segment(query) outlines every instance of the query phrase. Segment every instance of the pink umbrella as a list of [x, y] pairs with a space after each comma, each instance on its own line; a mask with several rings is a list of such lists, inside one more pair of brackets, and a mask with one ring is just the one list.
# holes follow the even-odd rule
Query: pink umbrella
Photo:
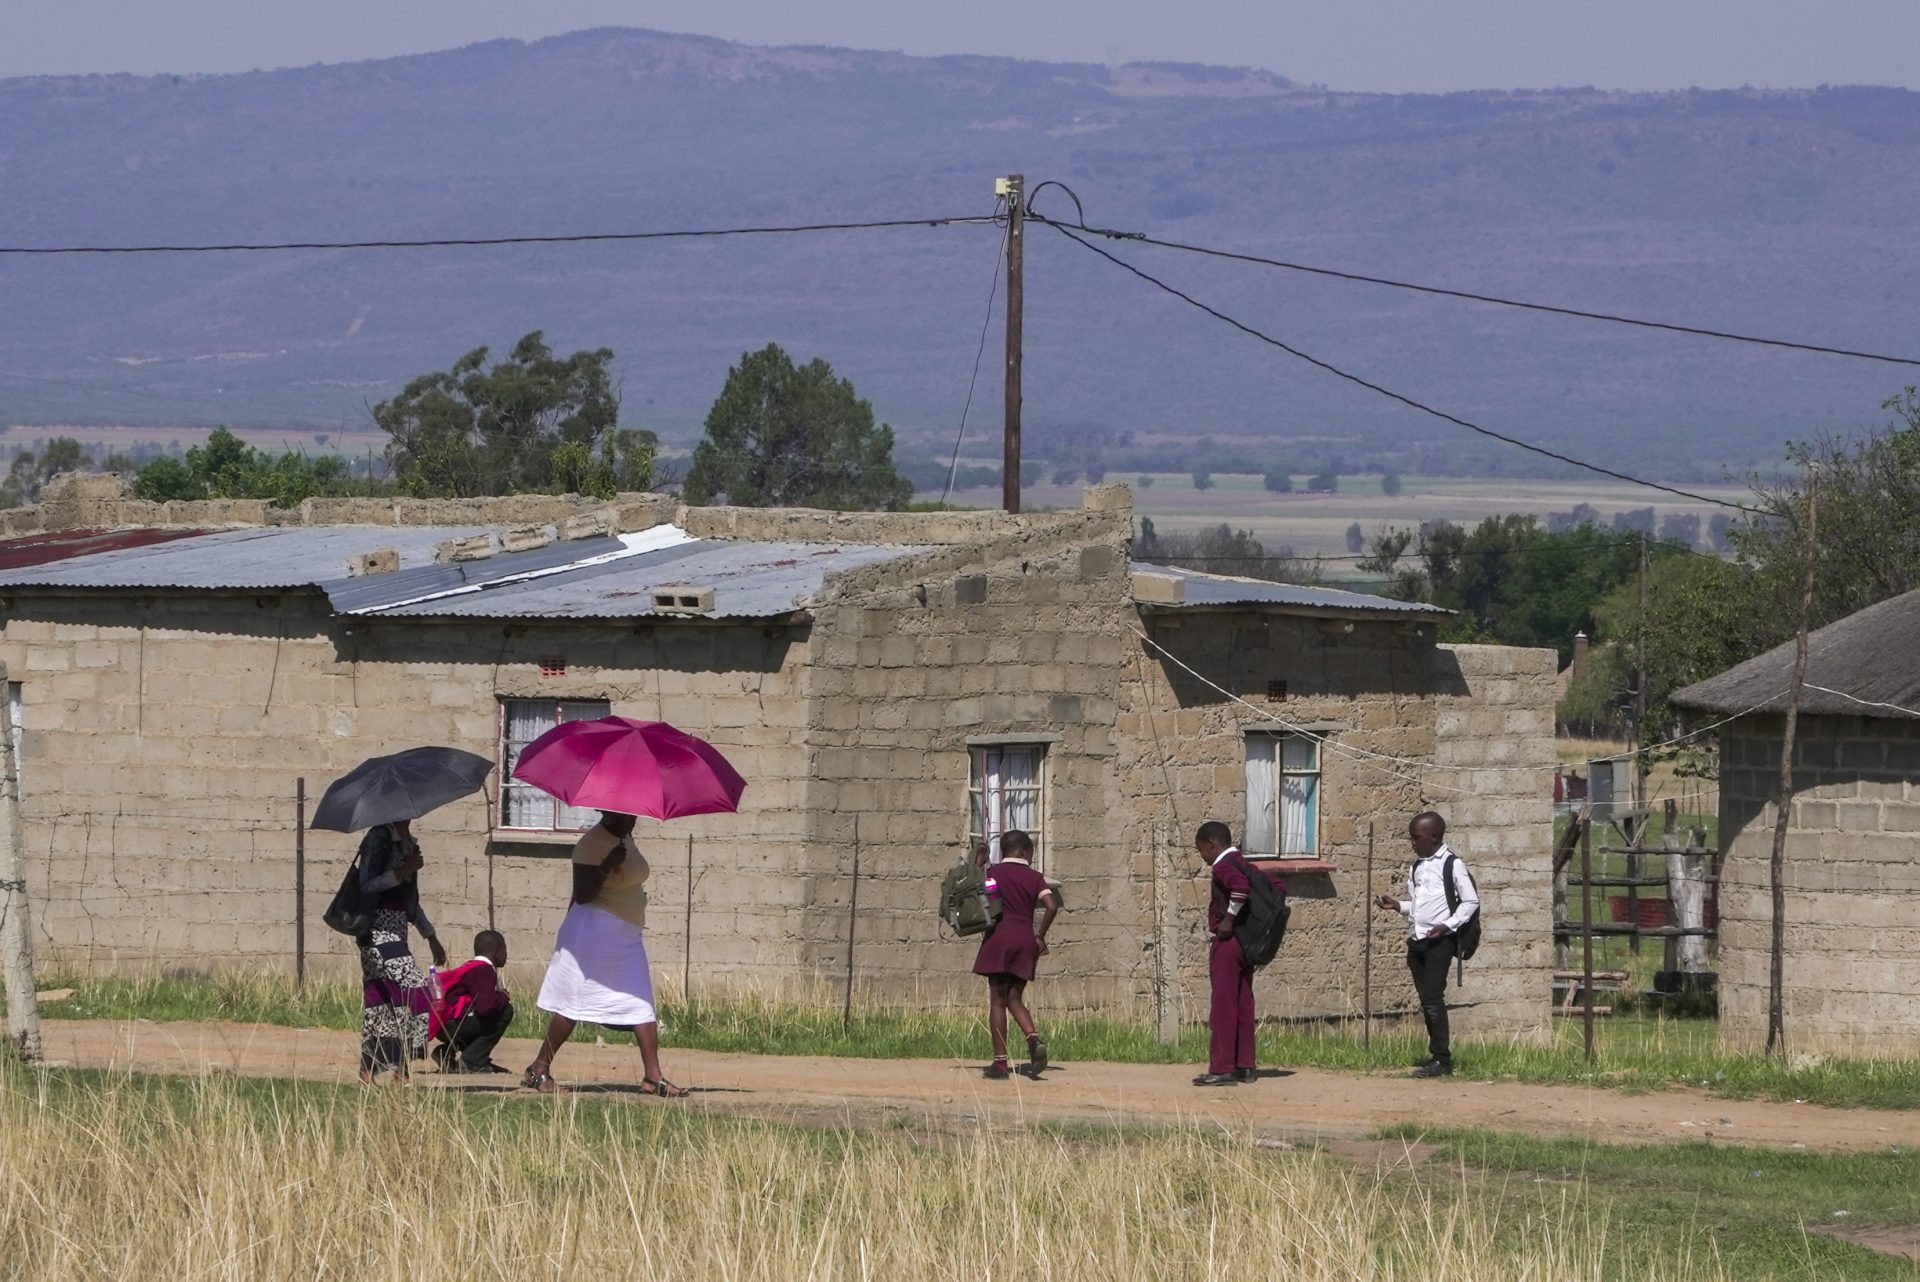
[[521, 753], [512, 775], [551, 794], [569, 805], [667, 819], [693, 815], [734, 812], [746, 783], [721, 753], [709, 744], [666, 723], [612, 717], [564, 722], [533, 741]]

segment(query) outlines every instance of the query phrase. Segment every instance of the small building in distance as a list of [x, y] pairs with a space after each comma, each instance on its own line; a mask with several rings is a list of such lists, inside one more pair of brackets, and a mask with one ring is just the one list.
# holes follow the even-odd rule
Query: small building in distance
[[[1794, 751], [1794, 792], [1787, 835], [1783, 1013], [1791, 1049], [1912, 1053], [1920, 1041], [1920, 721], [1920, 592], [1909, 592], [1812, 632]], [[1709, 719], [1733, 718], [1719, 729], [1722, 884], [1719, 893], [1720, 1030], [1723, 1042], [1744, 1048], [1763, 1045], [1767, 1033], [1772, 921], [1770, 867], [1787, 696], [1796, 650], [1788, 643], [1673, 695], [1674, 704]]]
[[[1261, 978], [1263, 1009], [1275, 1015], [1344, 1021], [1361, 1011], [1365, 947], [1375, 948], [1375, 1011], [1412, 1014], [1396, 920], [1366, 904], [1405, 876], [1407, 819], [1429, 805], [1446, 812], [1487, 902], [1485, 944], [1456, 993], [1463, 1033], [1541, 1036], [1549, 1005], [1553, 652], [1437, 643], [1434, 606], [1132, 563], [1132, 497], [1123, 486], [1089, 488], [1084, 509], [1056, 512], [841, 513], [678, 506], [670, 498], [318, 501], [284, 512], [256, 503], [140, 504], [100, 477], [60, 485], [40, 511], [1, 515], [0, 637], [21, 735], [24, 812], [43, 957], [58, 970], [293, 970], [296, 781], [310, 798], [364, 757], [429, 742], [461, 747], [498, 760], [495, 794], [438, 811], [418, 826], [429, 862], [422, 890], [449, 941], [489, 923], [507, 931], [530, 992], [568, 896], [564, 854], [586, 817], [509, 778], [518, 749], [558, 720], [612, 713], [667, 721], [713, 741], [751, 781], [739, 813], [641, 827], [640, 844], [652, 864], [651, 950], [664, 991], [838, 994], [852, 941], [858, 999], [909, 1006], [976, 1000], [972, 942], [943, 938], [933, 908], [944, 869], [1009, 826], [1028, 828], [1069, 901], [1043, 970], [1048, 1008], [1205, 1018], [1204, 871], [1190, 845], [1197, 825], [1219, 817], [1286, 874], [1297, 905], [1285, 953]], [[308, 835], [307, 934], [315, 973], [352, 974], [352, 950], [316, 920], [354, 848], [351, 838]]]

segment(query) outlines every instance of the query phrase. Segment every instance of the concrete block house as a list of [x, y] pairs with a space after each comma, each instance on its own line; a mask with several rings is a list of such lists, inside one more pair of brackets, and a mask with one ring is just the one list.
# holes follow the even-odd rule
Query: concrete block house
[[[1376, 1010], [1410, 1009], [1395, 921], [1366, 907], [1368, 828], [1376, 835], [1375, 892], [1404, 877], [1406, 819], [1429, 804], [1449, 814], [1457, 846], [1479, 863], [1487, 941], [1458, 995], [1466, 1032], [1540, 1036], [1549, 994], [1550, 769], [1555, 673], [1551, 651], [1436, 644], [1434, 608], [1335, 591], [1233, 579], [1131, 563], [1132, 500], [1124, 487], [1092, 487], [1080, 511], [878, 514], [679, 507], [664, 498], [313, 502], [284, 513], [256, 504], [145, 504], [106, 478], [71, 478], [40, 509], [0, 515], [0, 657], [9, 665], [41, 962], [50, 969], [293, 969], [296, 781], [310, 798], [365, 756], [429, 742], [495, 755], [505, 779], [517, 748], [558, 720], [611, 713], [666, 720], [716, 742], [752, 781], [739, 814], [641, 828], [654, 873], [650, 939], [662, 986], [797, 995], [844, 982], [850, 927], [861, 1000], [926, 1004], [975, 999], [971, 942], [943, 939], [933, 909], [940, 874], [976, 842], [1021, 825], [1069, 896], [1045, 973], [1047, 1006], [1204, 1018], [1203, 877], [1190, 843], [1200, 821], [1222, 817], [1287, 875], [1297, 906], [1288, 949], [1260, 982], [1268, 1014], [1339, 1021], [1357, 1014], [1366, 940], [1375, 946]], [[584, 818], [509, 780], [490, 797], [447, 808], [418, 826], [429, 860], [422, 890], [450, 940], [491, 922], [509, 933], [529, 990], [567, 899], [566, 849]], [[333, 833], [307, 835], [306, 931], [315, 973], [350, 973], [350, 948], [316, 920], [354, 845]]]
[[[1911, 592], [1868, 608], [1812, 633], [1794, 751], [1793, 794], [1787, 839], [1783, 1015], [1792, 1050], [1913, 1053], [1920, 1038], [1920, 730], [1920, 592]], [[1767, 1030], [1772, 919], [1771, 848], [1776, 822], [1785, 701], [1792, 677], [1794, 646], [1789, 643], [1673, 695], [1673, 702], [1704, 720], [1733, 718], [1720, 728], [1720, 836], [1722, 859], [1719, 948], [1720, 1028], [1723, 1041], [1746, 1049], [1764, 1045]]]

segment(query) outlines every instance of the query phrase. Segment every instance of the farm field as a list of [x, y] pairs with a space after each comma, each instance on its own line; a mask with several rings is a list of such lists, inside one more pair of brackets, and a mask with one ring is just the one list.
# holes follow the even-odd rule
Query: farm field
[[[1601, 478], [1585, 481], [1403, 476], [1401, 494], [1390, 497], [1380, 492], [1378, 476], [1342, 476], [1338, 494], [1269, 494], [1259, 476], [1216, 474], [1211, 490], [1197, 491], [1186, 474], [1155, 474], [1153, 484], [1142, 488], [1136, 477], [1111, 474], [1108, 480], [1133, 484], [1136, 515], [1152, 519], [1163, 532], [1222, 523], [1251, 530], [1271, 551], [1290, 546], [1297, 555], [1349, 557], [1346, 530], [1356, 520], [1368, 535], [1382, 525], [1417, 526], [1427, 519], [1471, 523], [1488, 516], [1517, 512], [1542, 517], [1586, 502], [1599, 511], [1604, 521], [1620, 511], [1654, 507], [1656, 527], [1668, 514], [1698, 514], [1703, 527], [1718, 509]], [[1080, 486], [1035, 485], [1022, 491], [1029, 506], [1073, 507], [1080, 503]], [[997, 508], [1001, 495], [994, 489], [956, 490], [954, 503]], [[1743, 501], [1751, 497], [1743, 485], [1681, 486], [1707, 496]]]
[[677, 1052], [669, 1063], [696, 1095], [677, 1105], [636, 1095], [631, 1048], [571, 1047], [572, 1097], [545, 1100], [486, 1079], [420, 1077], [411, 1089], [346, 1085], [353, 1034], [224, 1026], [173, 1027], [59, 1023], [48, 1027], [56, 1069], [0, 1068], [0, 1255], [8, 1278], [265, 1278], [453, 1273], [466, 1277], [946, 1278], [1057, 1275], [1069, 1269], [1125, 1278], [1246, 1279], [1251, 1258], [1262, 1276], [1297, 1278], [1705, 1279], [1911, 1277], [1920, 1207], [1915, 1115], [1711, 1101], [1689, 1091], [1642, 1095], [1280, 1070], [1249, 1086], [1199, 1093], [1171, 1068], [1066, 1064], [1046, 1082], [984, 1083], [970, 1066], [922, 1061], [836, 1061]]

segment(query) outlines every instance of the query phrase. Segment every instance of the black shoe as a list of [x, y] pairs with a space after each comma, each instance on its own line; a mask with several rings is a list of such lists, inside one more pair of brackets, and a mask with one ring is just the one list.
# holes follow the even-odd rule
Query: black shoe
[[455, 1062], [450, 1053], [450, 1047], [442, 1043], [435, 1043], [429, 1047], [429, 1056], [438, 1070], [444, 1073], [458, 1071], [454, 1066]]
[[996, 1061], [983, 1069], [983, 1077], [990, 1080], [1008, 1080], [1011, 1076], [1011, 1069], [1005, 1061]]
[[1220, 1086], [1237, 1084], [1239, 1080], [1235, 1074], [1229, 1073], [1218, 1074], [1212, 1073], [1205, 1073], [1192, 1079], [1194, 1086]]
[[1237, 1082], [1245, 1083], [1254, 1081], [1257, 1076], [1257, 1069], [1251, 1068], [1241, 1068], [1235, 1070], [1234, 1077]]
[[1047, 1045], [1043, 1039], [1037, 1037], [1029, 1043], [1029, 1070], [1031, 1074], [1037, 1075], [1045, 1070], [1049, 1063], [1049, 1055]]
[[1415, 1069], [1411, 1076], [1422, 1079], [1442, 1077], [1453, 1073], [1453, 1066], [1450, 1059], [1435, 1058]]

